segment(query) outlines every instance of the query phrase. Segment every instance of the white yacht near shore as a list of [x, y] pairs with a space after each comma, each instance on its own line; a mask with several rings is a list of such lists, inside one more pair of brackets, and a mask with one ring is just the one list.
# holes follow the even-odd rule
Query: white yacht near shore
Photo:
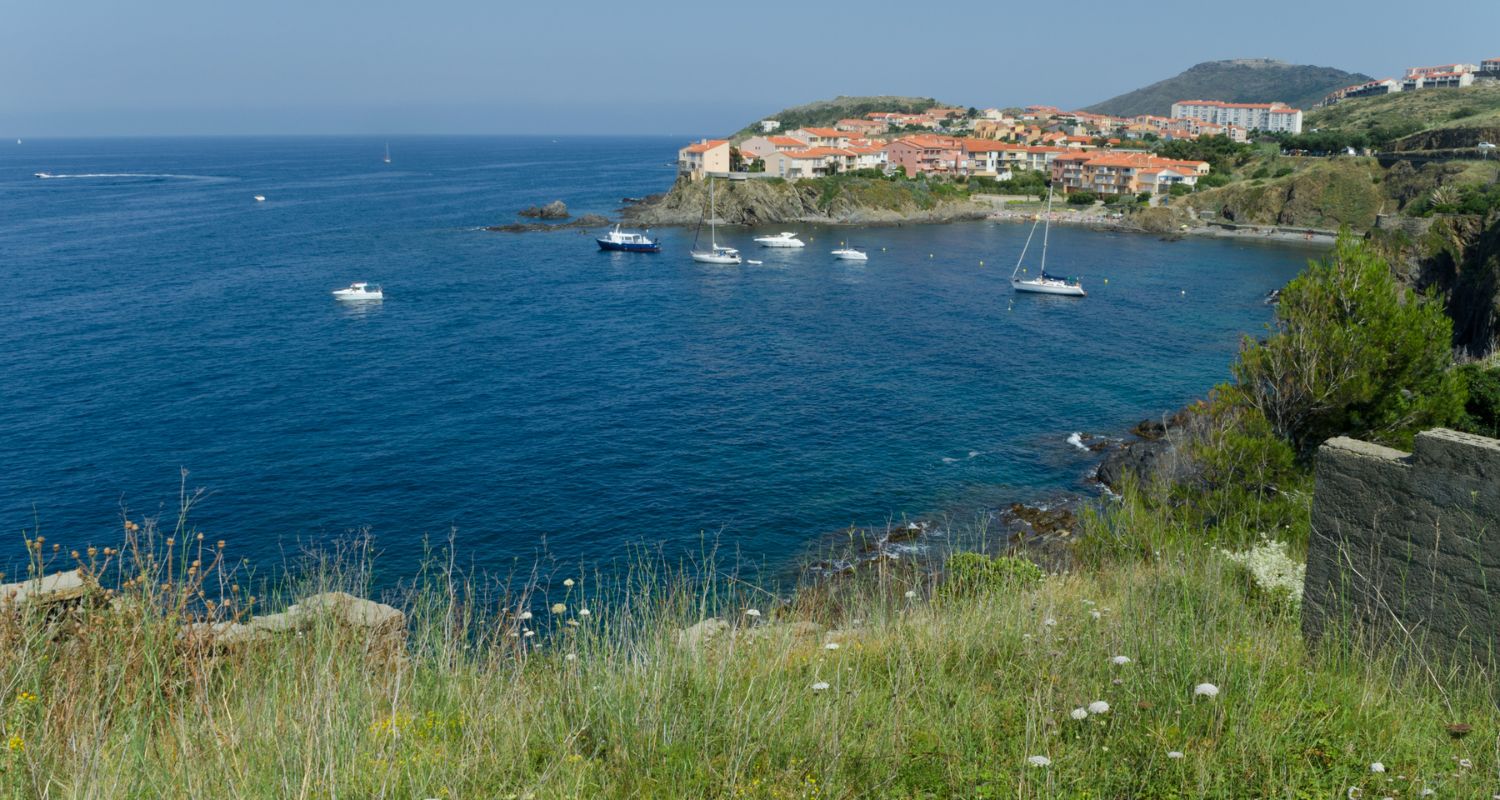
[[805, 243], [798, 239], [796, 233], [790, 232], [782, 232], [778, 234], [756, 237], [752, 240], [764, 247], [783, 248], [800, 248], [805, 247]]
[[1011, 277], [1011, 283], [1014, 291], [1079, 297], [1083, 297], [1087, 294], [1078, 280], [1050, 275], [1046, 272], [1046, 258], [1052, 211], [1052, 192], [1049, 186], [1046, 210], [1041, 221], [1044, 226], [1044, 236], [1039, 271], [1037, 277], [1021, 278], [1022, 263], [1038, 223], [1034, 222]]

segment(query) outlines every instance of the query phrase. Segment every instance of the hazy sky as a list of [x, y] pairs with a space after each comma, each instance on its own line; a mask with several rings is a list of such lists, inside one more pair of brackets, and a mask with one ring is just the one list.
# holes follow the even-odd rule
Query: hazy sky
[[1480, 0], [1429, 13], [1412, 2], [1325, 0], [1238, 2], [1014, 2], [967, 0], [938, 3], [785, 2], [517, 0], [6, 0], [0, 7], [0, 136], [234, 133], [724, 133], [785, 106], [840, 94], [911, 94], [982, 107], [1044, 103], [1076, 108], [1161, 79], [1203, 60], [1260, 56], [1385, 76], [1407, 65], [1500, 58], [1500, 1]]

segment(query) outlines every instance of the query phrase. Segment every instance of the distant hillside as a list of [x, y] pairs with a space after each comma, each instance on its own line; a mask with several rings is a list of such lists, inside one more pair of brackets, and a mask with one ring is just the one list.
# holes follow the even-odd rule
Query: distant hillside
[[1304, 129], [1324, 132], [1361, 133], [1378, 143], [1396, 140], [1395, 149], [1412, 150], [1454, 147], [1473, 147], [1479, 140], [1495, 141], [1500, 135], [1500, 82], [1481, 82], [1461, 89], [1434, 89], [1347, 100], [1332, 106], [1311, 111], [1304, 118]]
[[1173, 102], [1188, 99], [1220, 100], [1230, 102], [1284, 102], [1294, 107], [1307, 109], [1334, 90], [1370, 80], [1368, 76], [1327, 67], [1294, 65], [1268, 59], [1234, 59], [1201, 63], [1173, 77], [1088, 107], [1086, 111], [1122, 116], [1133, 116], [1143, 114], [1168, 115]]
[[733, 138], [737, 140], [760, 133], [759, 123], [760, 119], [774, 119], [781, 123], [781, 132], [809, 126], [831, 126], [840, 119], [864, 117], [868, 113], [882, 111], [905, 113], [918, 113], [942, 104], [932, 98], [897, 96], [839, 96], [833, 99], [817, 101], [783, 110], [777, 113], [760, 117], [735, 134]]

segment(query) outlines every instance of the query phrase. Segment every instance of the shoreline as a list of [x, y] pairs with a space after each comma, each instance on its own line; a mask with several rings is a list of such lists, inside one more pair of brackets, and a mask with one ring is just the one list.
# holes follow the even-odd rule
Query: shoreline
[[[1214, 222], [1182, 226], [1175, 230], [1155, 231], [1132, 223], [1128, 217], [1114, 218], [1105, 213], [1052, 211], [1050, 215], [1051, 222], [1106, 230], [1157, 235], [1164, 238], [1186, 237], [1190, 236], [1253, 241], [1267, 241], [1331, 245], [1337, 241], [1338, 232], [1301, 226], [1256, 225]], [[1037, 212], [1008, 211], [1002, 209], [986, 217], [988, 221], [1020, 223], [1031, 222], [1044, 215]]]

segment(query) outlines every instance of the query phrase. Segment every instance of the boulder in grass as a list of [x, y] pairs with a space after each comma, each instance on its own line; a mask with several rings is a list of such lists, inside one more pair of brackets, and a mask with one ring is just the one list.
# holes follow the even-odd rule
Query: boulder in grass
[[90, 590], [92, 583], [80, 568], [15, 583], [0, 584], [0, 610], [18, 608], [26, 603], [44, 606], [79, 600]]

